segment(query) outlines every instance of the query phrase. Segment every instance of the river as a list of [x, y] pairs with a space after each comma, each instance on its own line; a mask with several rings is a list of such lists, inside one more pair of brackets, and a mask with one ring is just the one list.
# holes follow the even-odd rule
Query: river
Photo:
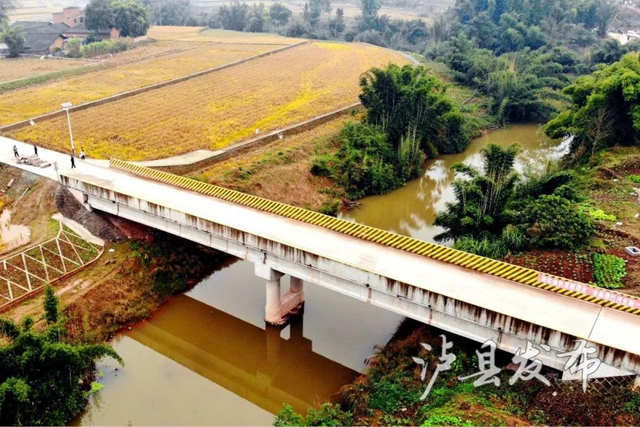
[[[112, 345], [125, 361], [125, 368], [107, 360], [98, 366], [104, 389], [92, 396], [85, 412], [74, 420], [73, 424], [96, 425], [270, 425], [283, 402], [289, 402], [297, 411], [304, 411], [311, 405], [338, 398], [338, 389], [352, 380], [364, 367], [364, 359], [373, 353], [375, 345], [386, 343], [401, 320], [400, 316], [317, 286], [305, 284], [306, 299], [304, 315], [281, 331], [264, 326], [265, 282], [254, 275], [252, 263], [232, 260], [189, 292], [173, 299], [156, 311], [151, 318], [116, 336]], [[445, 202], [453, 200], [451, 183], [454, 177], [449, 168], [453, 163], [462, 161], [479, 166], [481, 148], [493, 141], [504, 146], [517, 140], [524, 150], [518, 160], [518, 170], [542, 167], [547, 159], [558, 158], [566, 149], [566, 143], [561, 144], [538, 135], [534, 126], [521, 125], [494, 132], [473, 141], [465, 152], [429, 161], [422, 177], [389, 194], [362, 199], [362, 207], [345, 215], [349, 219], [430, 241], [439, 231], [431, 225], [436, 211], [443, 209]], [[286, 276], [283, 280], [283, 289], [288, 289]]]
[[366, 224], [371, 226], [424, 240], [434, 242], [434, 236], [444, 231], [438, 227], [433, 226], [436, 213], [444, 210], [447, 202], [455, 201], [452, 185], [455, 175], [451, 168], [453, 164], [460, 162], [479, 167], [482, 163], [481, 149], [491, 143], [495, 143], [505, 147], [516, 141], [521, 146], [521, 152], [516, 161], [516, 168], [519, 172], [538, 171], [542, 170], [549, 160], [558, 159], [568, 151], [569, 141], [551, 140], [539, 132], [539, 128], [534, 125], [514, 125], [508, 128], [488, 133], [472, 141], [468, 148], [463, 153], [442, 156], [428, 160], [422, 177], [408, 182], [405, 186], [386, 195], [368, 197], [361, 200], [361, 207], [342, 215], [343, 218]]

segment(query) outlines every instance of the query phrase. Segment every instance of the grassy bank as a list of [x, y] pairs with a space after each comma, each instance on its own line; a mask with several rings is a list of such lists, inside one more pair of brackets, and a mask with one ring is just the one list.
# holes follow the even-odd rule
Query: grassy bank
[[[516, 371], [511, 362], [511, 355], [496, 351], [496, 365], [503, 370], [496, 376], [500, 379], [499, 387], [491, 384], [475, 388], [473, 382], [478, 376], [464, 380], [459, 379], [479, 372], [476, 351], [481, 345], [413, 321], [404, 321], [392, 340], [371, 358], [366, 372], [351, 384], [344, 387], [342, 393], [347, 403], [344, 409], [320, 407], [323, 423], [327, 426], [336, 421], [359, 425], [483, 426], [502, 425], [512, 426], [533, 425], [637, 425], [640, 420], [640, 395], [623, 382], [607, 384], [591, 383], [584, 394], [580, 382], [562, 382], [556, 379], [557, 372], [550, 370], [541, 372], [551, 381], [549, 387], [534, 379], [527, 382], [521, 380], [510, 386], [509, 381]], [[442, 340], [440, 336], [443, 332], [454, 345], [448, 352], [457, 355], [449, 370], [439, 374], [429, 394], [424, 400], [420, 400], [428, 382], [440, 361]], [[311, 412], [312, 417], [307, 419], [287, 409], [282, 411], [276, 421], [277, 426], [297, 424], [317, 425], [318, 409]], [[421, 367], [413, 357], [424, 359], [427, 365], [425, 381], [420, 381]], [[431, 344], [432, 351], [425, 350], [421, 343]]]

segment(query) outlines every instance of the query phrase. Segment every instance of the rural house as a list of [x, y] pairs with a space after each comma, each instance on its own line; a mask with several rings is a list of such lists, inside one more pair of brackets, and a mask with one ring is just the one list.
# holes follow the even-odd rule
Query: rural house
[[11, 28], [20, 27], [21, 32], [25, 38], [25, 43], [22, 53], [29, 54], [35, 54], [39, 55], [51, 53], [56, 47], [63, 48], [65, 38], [62, 33], [69, 29], [67, 25], [62, 23], [54, 24], [50, 22], [40, 22], [16, 21]]
[[90, 34], [96, 36], [103, 40], [111, 39], [114, 40], [119, 38], [120, 31], [115, 28], [108, 30], [103, 30], [95, 31], [87, 29], [85, 25], [82, 24], [75, 27], [69, 28], [62, 33], [62, 36], [67, 39], [72, 38], [86, 39]]
[[79, 7], [65, 7], [62, 12], [53, 13], [53, 24], [63, 23], [67, 25], [72, 28], [79, 26], [84, 24], [85, 17], [84, 10]]

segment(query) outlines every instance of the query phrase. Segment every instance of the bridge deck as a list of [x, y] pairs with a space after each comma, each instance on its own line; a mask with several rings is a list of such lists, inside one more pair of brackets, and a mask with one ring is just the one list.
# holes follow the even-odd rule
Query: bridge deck
[[[347, 265], [518, 319], [635, 354], [640, 354], [640, 340], [627, 339], [640, 333], [640, 323], [637, 316], [576, 298], [520, 283], [391, 247], [281, 216], [166, 184], [109, 169], [97, 176], [89, 171], [74, 169], [64, 174], [74, 179], [128, 196], [146, 201], [270, 240]], [[207, 184], [191, 181], [204, 189]]]
[[[213, 187], [207, 184], [143, 168], [133, 168], [126, 163], [121, 165], [133, 173], [144, 174], [149, 178], [143, 178], [102, 166], [100, 161], [77, 162], [78, 169], [68, 169], [69, 156], [40, 148], [41, 157], [61, 164], [60, 173], [79, 180], [252, 234], [385, 277], [518, 319], [635, 354], [640, 354], [640, 340], [632, 339], [640, 334], [640, 323], [638, 315], [637, 299], [585, 285], [568, 282], [527, 269], [528, 284], [502, 278], [495, 273], [515, 266], [488, 260], [499, 268], [476, 270], [392, 247], [413, 241], [425, 248], [439, 248], [440, 252], [431, 251], [432, 257], [445, 252], [446, 248], [378, 230], [378, 237], [391, 235], [395, 241], [387, 241], [388, 246], [308, 223], [324, 216], [324, 225], [340, 229], [344, 221], [232, 191]], [[0, 137], [4, 149], [0, 153], [0, 161], [53, 179], [57, 176], [53, 168], [39, 169], [16, 164], [10, 146], [17, 145], [21, 153], [34, 149], [29, 145]], [[450, 261], [475, 259], [478, 263], [466, 263], [471, 267], [480, 265], [484, 258], [460, 254], [448, 257]], [[218, 192], [233, 202], [202, 194]], [[264, 204], [255, 208], [247, 207], [258, 202]], [[260, 209], [271, 209], [279, 214], [270, 213]], [[510, 277], [515, 270], [508, 271], [505, 277]], [[366, 227], [350, 223], [351, 227]], [[283, 215], [294, 215], [289, 219]], [[556, 289], [556, 293], [545, 288]]]

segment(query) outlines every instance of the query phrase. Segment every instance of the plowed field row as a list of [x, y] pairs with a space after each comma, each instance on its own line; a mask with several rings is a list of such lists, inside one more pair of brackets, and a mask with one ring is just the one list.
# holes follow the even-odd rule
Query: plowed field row
[[95, 100], [130, 90], [143, 87], [238, 60], [277, 48], [277, 46], [218, 44], [206, 44], [143, 62], [137, 62], [119, 67], [91, 73], [80, 76], [57, 81], [47, 84], [6, 93], [0, 99], [0, 125], [6, 125], [60, 109], [60, 103], [67, 102], [78, 104]]
[[85, 66], [90, 63], [89, 61], [58, 59], [43, 59], [27, 57], [15, 58], [17, 59], [0, 58], [0, 82], [5, 82], [13, 80], [43, 74], [50, 72]]
[[[266, 132], [322, 114], [357, 101], [359, 90], [359, 76], [371, 67], [387, 65], [390, 61], [402, 64], [409, 62], [402, 54], [373, 46], [357, 44], [312, 43], [191, 80], [90, 109], [73, 113], [72, 118], [76, 146], [82, 145], [90, 156], [103, 158], [116, 157], [132, 160], [156, 159], [180, 154], [197, 149], [217, 149], [254, 135], [257, 129]], [[67, 149], [69, 137], [65, 118], [61, 117], [36, 126], [22, 129], [11, 134], [13, 138], [60, 150]]]
[[152, 38], [158, 40], [174, 40], [194, 42], [203, 41], [207, 41], [229, 43], [252, 43], [275, 44], [294, 44], [302, 41], [301, 39], [291, 38], [269, 33], [257, 33], [241, 32], [218, 29], [204, 29], [200, 27], [155, 26], [150, 29], [148, 35]]

